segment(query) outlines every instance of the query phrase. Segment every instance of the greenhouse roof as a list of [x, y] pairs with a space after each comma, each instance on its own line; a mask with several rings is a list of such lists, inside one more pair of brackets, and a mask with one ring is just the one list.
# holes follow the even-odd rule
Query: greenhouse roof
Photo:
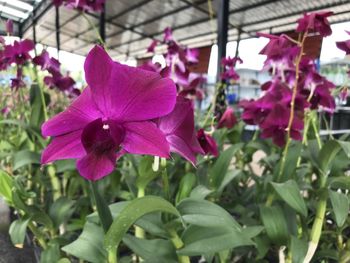
[[[164, 29], [168, 26], [172, 27], [174, 36], [179, 42], [192, 47], [208, 46], [216, 42], [216, 22], [217, 0], [210, 1], [205, 0], [107, 0], [105, 20], [106, 43], [110, 54], [117, 59], [122, 59], [128, 56], [140, 58], [150, 55], [146, 53], [147, 47], [153, 39], [161, 40]], [[331, 23], [350, 21], [350, 1], [339, 0], [230, 0], [228, 41], [237, 40], [240, 30], [242, 39], [255, 36], [258, 31], [277, 33], [293, 30], [296, 20], [304, 12], [328, 10], [333, 11], [334, 15], [329, 19]], [[18, 21], [19, 30], [24, 37], [33, 38], [33, 24], [36, 24], [36, 41], [45, 45], [56, 47], [56, 10], [50, 0], [23, 1], [15, 0], [0, 0], [0, 16]], [[99, 27], [100, 14], [87, 13], [90, 23], [78, 11], [60, 7], [58, 20], [60, 36], [60, 49], [85, 56], [93, 44], [97, 42], [96, 31]], [[10, 14], [6, 8], [11, 8], [20, 12], [23, 16], [14, 13]], [[19, 3], [28, 4], [26, 10], [22, 10]], [[161, 52], [162, 46], [155, 50]], [[33, 7], [32, 11], [29, 7], [29, 3]]]

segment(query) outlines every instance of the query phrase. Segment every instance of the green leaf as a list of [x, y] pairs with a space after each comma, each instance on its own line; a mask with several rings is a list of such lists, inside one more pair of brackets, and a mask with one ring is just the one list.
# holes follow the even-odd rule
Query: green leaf
[[44, 250], [41, 254], [40, 261], [40, 263], [46, 263], [59, 262], [60, 256], [60, 248], [58, 242], [55, 240], [54, 240], [50, 242], [49, 241], [48, 248]]
[[27, 226], [30, 220], [30, 218], [25, 218], [27, 219], [19, 219], [12, 222], [9, 229], [9, 232], [11, 240], [14, 245], [15, 246], [21, 248], [23, 247]]
[[223, 182], [227, 172], [232, 159], [237, 152], [238, 151], [243, 147], [243, 143], [239, 143], [239, 144], [232, 145], [232, 146], [220, 154], [219, 158], [218, 158], [213, 166], [209, 171], [209, 183], [210, 187], [216, 190], [221, 186]]
[[192, 191], [190, 195], [190, 198], [195, 199], [201, 199], [199, 200], [205, 199], [208, 195], [212, 193], [213, 191], [202, 185], [197, 185]]
[[193, 173], [189, 173], [182, 177], [180, 182], [179, 189], [176, 196], [176, 203], [178, 203], [182, 200], [189, 196], [190, 193], [192, 189], [196, 182], [196, 177]]
[[294, 263], [298, 263], [303, 262], [304, 259], [306, 255], [308, 246], [307, 241], [306, 241], [302, 239], [298, 239], [297, 237], [293, 236], [291, 236], [291, 246], [292, 262]]
[[[37, 84], [33, 84], [30, 89], [30, 97], [31, 111], [30, 122], [31, 126], [36, 127], [40, 127], [44, 120], [44, 115], [41, 91], [39, 85]], [[46, 95], [44, 99], [49, 101], [49, 97]]]
[[282, 199], [289, 205], [294, 209], [305, 217], [307, 216], [307, 208], [303, 198], [300, 193], [299, 187], [298, 187], [297, 183], [293, 180], [289, 180], [283, 183], [275, 183], [271, 182], [272, 185], [275, 190]]
[[148, 240], [144, 239], [140, 239], [128, 234], [126, 234], [123, 239], [123, 241], [128, 247], [145, 261], [154, 262], [169, 262], [177, 263], [177, 257], [175, 248], [169, 240], [159, 239]]
[[337, 140], [338, 143], [347, 156], [349, 159], [350, 157], [350, 143], [349, 141], [345, 141]]
[[172, 204], [165, 200], [159, 197], [153, 196], [147, 196], [140, 198], [136, 199], [127, 204], [127, 206], [122, 210], [117, 218], [113, 222], [105, 237], [105, 245], [108, 250], [113, 249], [118, 246], [124, 236], [128, 230], [138, 219], [147, 214], [154, 212], [164, 212], [172, 214], [177, 216], [181, 216], [180, 215], [176, 208]]
[[71, 261], [67, 258], [61, 258], [60, 261], [59, 259], [57, 263], [71, 263]]
[[326, 143], [323, 146], [319, 153], [318, 160], [318, 164], [320, 169], [323, 173], [327, 175], [331, 168], [331, 165], [334, 159], [338, 153], [340, 151], [341, 147], [338, 141], [334, 140], [331, 140]]
[[4, 171], [2, 170], [0, 170], [0, 196], [5, 200], [7, 204], [11, 205], [13, 204], [12, 199], [12, 195], [13, 179], [11, 176]]
[[350, 176], [340, 176], [342, 177], [329, 178], [329, 184], [331, 188], [335, 189], [339, 189], [339, 188], [343, 189], [347, 189], [350, 190]]
[[51, 206], [49, 210], [49, 214], [53, 221], [53, 222], [57, 228], [59, 226], [63, 223], [70, 218], [71, 215], [73, 214], [74, 210], [75, 201], [71, 200], [66, 197], [61, 197], [55, 201]]
[[288, 238], [288, 230], [286, 220], [284, 216], [283, 212], [281, 208], [276, 206], [272, 207], [269, 207], [264, 206], [260, 207], [260, 212], [262, 220], [266, 230], [267, 234], [271, 240], [278, 244], [285, 244]]
[[240, 231], [230, 228], [212, 227], [208, 227], [190, 226], [183, 232], [182, 239], [185, 245], [182, 249], [178, 250], [178, 254], [190, 256], [194, 256], [214, 253], [225, 250], [231, 249], [242, 246], [254, 245], [254, 243]]
[[241, 230], [241, 227], [228, 212], [219, 206], [211, 202], [205, 200], [201, 200], [189, 198], [182, 201], [177, 207], [184, 221], [190, 224], [206, 227], [215, 227], [213, 226], [222, 227], [230, 227], [237, 230]]
[[67, 171], [71, 171], [76, 169], [76, 161], [74, 160], [57, 160], [59, 161], [55, 161], [56, 171], [56, 173], [62, 173]]
[[242, 231], [246, 237], [251, 238], [255, 237], [261, 233], [264, 229], [264, 227], [262, 226], [250, 226], [243, 228]]
[[85, 260], [89, 262], [96, 263], [105, 263], [107, 260], [107, 253], [103, 245], [103, 240], [104, 234], [103, 229], [99, 226], [91, 222], [87, 221], [81, 234], [78, 239], [62, 248], [63, 251], [80, 259]]
[[145, 189], [148, 184], [159, 175], [159, 171], [155, 172], [154, 170], [153, 172], [152, 166], [154, 158], [151, 156], [144, 156], [141, 161], [139, 165], [138, 171], [138, 175], [139, 175], [136, 180], [136, 184], [137, 188]]
[[[292, 178], [293, 174], [295, 174], [297, 165], [298, 159], [301, 153], [302, 147], [302, 143], [297, 141], [295, 142], [293, 142], [288, 151], [287, 156], [285, 162], [284, 168], [282, 174], [283, 177], [281, 181], [284, 181], [288, 179], [288, 178]], [[278, 170], [279, 172], [279, 169], [276, 169], [276, 171]], [[281, 161], [282, 163], [282, 159], [281, 157]]]
[[344, 224], [348, 216], [349, 210], [349, 200], [347, 196], [345, 194], [329, 190], [329, 195], [333, 209], [333, 211], [336, 223], [337, 223], [338, 227], [342, 227]]
[[13, 170], [16, 170], [21, 167], [30, 164], [40, 164], [40, 154], [27, 150], [23, 150], [14, 154], [14, 159], [13, 161], [14, 165]]

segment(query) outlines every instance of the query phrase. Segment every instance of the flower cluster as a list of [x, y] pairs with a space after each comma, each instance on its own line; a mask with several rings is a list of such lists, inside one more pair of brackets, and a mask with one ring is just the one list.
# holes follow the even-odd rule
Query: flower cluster
[[79, 9], [77, 10], [92, 12], [92, 11], [99, 12], [103, 10], [103, 7], [105, 3], [105, 0], [52, 0], [53, 4], [57, 7], [61, 6], [62, 5], [67, 6], [68, 8]]
[[170, 28], [166, 28], [164, 32], [164, 37], [162, 42], [155, 40], [151, 43], [147, 50], [149, 52], [153, 52], [158, 45], [166, 45], [167, 49], [165, 55], [166, 67], [162, 69], [158, 63], [156, 65], [149, 61], [139, 67], [148, 70], [159, 72], [164, 77], [169, 77], [175, 82], [177, 89], [179, 95], [185, 97], [192, 99], [195, 98], [201, 101], [204, 97], [203, 91], [200, 87], [205, 80], [201, 75], [191, 72], [190, 66], [198, 64], [199, 50], [195, 48], [189, 48], [182, 46], [173, 38], [172, 31]]
[[272, 80], [265, 83], [261, 86], [264, 95], [257, 100], [243, 101], [239, 104], [244, 110], [242, 118], [246, 123], [260, 126], [262, 138], [271, 138], [275, 144], [281, 147], [285, 145], [287, 135], [294, 140], [301, 140], [302, 136], [304, 114], [305, 110], [310, 110], [322, 108], [330, 112], [334, 110], [335, 106], [335, 102], [331, 92], [336, 86], [318, 73], [314, 61], [303, 54], [303, 48], [304, 42], [309, 32], [314, 32], [318, 33], [322, 36], [329, 36], [331, 32], [327, 18], [332, 13], [319, 13], [305, 14], [304, 17], [298, 20], [297, 32], [301, 32], [300, 43], [283, 34], [279, 36], [264, 34], [259, 35], [270, 39], [268, 43], [259, 54], [266, 55], [266, 59], [264, 67], [272, 73]]
[[33, 41], [29, 40], [14, 41], [14, 43], [6, 45], [4, 39], [1, 39], [0, 42], [4, 48], [0, 52], [0, 70], [5, 70], [13, 64], [15, 64], [17, 68], [17, 72], [16, 77], [11, 79], [11, 88], [16, 90], [20, 88], [25, 86], [23, 79], [23, 66], [28, 62], [30, 62], [31, 58], [29, 52], [34, 49], [34, 45]]
[[228, 58], [223, 58], [221, 61], [221, 66], [222, 64], [223, 71], [220, 76], [222, 81], [228, 81], [226, 82], [237, 81], [239, 78], [239, 76], [235, 70], [236, 62], [243, 63], [242, 59], [238, 57], [230, 58], [232, 57], [226, 57]]
[[[77, 99], [69, 106], [67, 110], [57, 115], [43, 124], [42, 135], [55, 137], [42, 154], [42, 163], [48, 163], [56, 160], [72, 158], [77, 159], [77, 168], [81, 175], [89, 180], [97, 180], [111, 173], [114, 169], [116, 160], [126, 153], [153, 155], [165, 158], [169, 157], [171, 152], [178, 153], [194, 165], [196, 161], [196, 154], [203, 154], [209, 150], [203, 147], [203, 140], [198, 141], [194, 125], [194, 114], [192, 101], [177, 95], [175, 82], [168, 78], [164, 78], [158, 73], [131, 67], [114, 62], [101, 46], [95, 46], [89, 53], [86, 59], [84, 67], [86, 80], [88, 85]], [[206, 140], [211, 142], [206, 136]], [[217, 155], [217, 151], [212, 153]]]
[[[336, 46], [339, 47], [337, 48], [343, 51], [348, 55], [350, 54], [350, 39], [348, 40], [336, 42]], [[340, 100], [345, 102], [347, 100], [348, 94], [348, 88], [347, 86], [343, 86], [339, 93]], [[348, 71], [347, 72], [348, 76], [350, 76], [350, 70]], [[350, 35], [350, 32], [348, 31], [345, 32]]]
[[60, 63], [56, 58], [50, 57], [48, 52], [44, 49], [41, 54], [33, 58], [33, 63], [36, 65], [41, 67], [41, 70], [46, 70], [50, 75], [44, 77], [44, 82], [50, 89], [56, 88], [61, 91], [69, 95], [78, 96], [80, 92], [75, 86], [75, 81], [69, 76], [64, 76], [60, 71]]

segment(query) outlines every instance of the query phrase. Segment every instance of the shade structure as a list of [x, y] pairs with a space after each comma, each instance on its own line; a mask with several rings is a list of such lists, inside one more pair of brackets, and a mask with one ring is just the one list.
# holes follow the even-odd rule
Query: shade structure
[[[216, 42], [217, 34], [216, 16], [218, 4], [218, 0], [136, 0], [132, 1], [126, 0], [106, 0], [105, 24], [106, 44], [111, 55], [117, 59], [124, 59], [129, 56], [139, 58], [150, 56], [145, 50], [153, 39], [161, 40], [163, 31], [168, 26], [173, 28], [174, 36], [178, 41], [191, 47], [208, 46]], [[241, 39], [256, 36], [256, 32], [278, 33], [293, 30], [296, 21], [300, 14], [306, 12], [328, 10], [333, 11], [334, 15], [329, 19], [331, 23], [350, 21], [350, 2], [343, 0], [292, 0], [230, 0], [229, 11], [229, 23], [228, 40], [232, 41], [238, 39], [238, 33], [241, 29]], [[13, 18], [18, 24], [17, 33], [27, 38], [32, 38], [33, 23], [36, 24], [36, 41], [45, 45], [56, 47], [56, 12], [51, 0], [16, 1], [33, 7], [25, 10], [15, 5], [13, 0], [0, 0], [0, 16]], [[86, 54], [97, 41], [96, 33], [99, 29], [100, 14], [94, 13], [87, 13], [90, 23], [76, 10], [60, 7], [59, 14], [60, 49], [82, 55]], [[23, 17], [11, 15], [1, 10], [1, 6], [10, 7], [25, 14]], [[162, 47], [158, 47], [157, 52], [162, 52]]]

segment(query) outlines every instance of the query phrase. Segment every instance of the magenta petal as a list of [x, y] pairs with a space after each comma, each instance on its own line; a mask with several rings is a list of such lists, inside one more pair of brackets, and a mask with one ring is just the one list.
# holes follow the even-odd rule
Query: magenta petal
[[115, 63], [113, 77], [109, 85], [114, 85], [118, 82], [118, 88], [112, 89], [111, 98], [113, 102], [113, 117], [123, 120], [130, 121], [141, 121], [160, 117], [169, 113], [173, 110], [176, 100], [176, 87], [173, 81], [167, 78], [163, 78], [157, 73], [147, 71]]
[[166, 137], [170, 145], [170, 150], [180, 155], [189, 161], [194, 165], [196, 164], [196, 153], [199, 153], [204, 154], [203, 150], [202, 150], [196, 137], [193, 137], [194, 140], [192, 140], [192, 145], [188, 145], [186, 141], [182, 139], [182, 138], [175, 135], [170, 135]]
[[52, 141], [42, 153], [41, 162], [43, 164], [62, 159], [79, 158], [83, 157], [86, 153], [83, 146], [81, 142], [81, 138], [82, 130], [78, 130], [64, 135], [62, 135], [54, 138]]
[[126, 130], [125, 137], [122, 145], [125, 150], [130, 153], [137, 154], [145, 154], [158, 156], [168, 158], [170, 150], [169, 145], [166, 139], [164, 134], [158, 129], [154, 123], [150, 122], [131, 122], [123, 125]]
[[77, 168], [80, 174], [85, 178], [89, 180], [96, 181], [109, 174], [114, 171], [116, 159], [116, 154], [113, 152], [101, 155], [98, 155], [93, 152], [92, 152], [85, 156], [81, 159], [77, 161]]
[[26, 39], [22, 41], [21, 44], [21, 51], [24, 52], [28, 52], [34, 49], [35, 46], [33, 41], [28, 39]]
[[97, 96], [104, 96], [103, 91], [101, 90], [101, 95], [99, 95], [96, 91], [96, 95], [93, 87], [99, 87], [102, 89], [104, 85], [110, 78], [113, 66], [113, 61], [106, 52], [101, 46], [95, 46], [88, 54], [84, 63], [85, 77], [87, 82], [92, 88], [93, 93]]
[[55, 136], [60, 135], [77, 130], [83, 129], [85, 125], [94, 120], [101, 117], [101, 114], [96, 107], [91, 97], [91, 93], [89, 88], [86, 88], [82, 93], [68, 108], [68, 109], [49, 120], [42, 125], [42, 132], [43, 136]]
[[172, 80], [161, 77], [158, 73], [147, 71], [113, 62], [105, 51], [101, 47], [97, 46], [89, 53], [85, 63], [85, 70], [86, 78], [92, 92], [94, 101], [106, 118], [116, 119], [122, 121], [141, 121], [160, 117], [169, 113], [174, 107], [176, 99], [176, 87]]

